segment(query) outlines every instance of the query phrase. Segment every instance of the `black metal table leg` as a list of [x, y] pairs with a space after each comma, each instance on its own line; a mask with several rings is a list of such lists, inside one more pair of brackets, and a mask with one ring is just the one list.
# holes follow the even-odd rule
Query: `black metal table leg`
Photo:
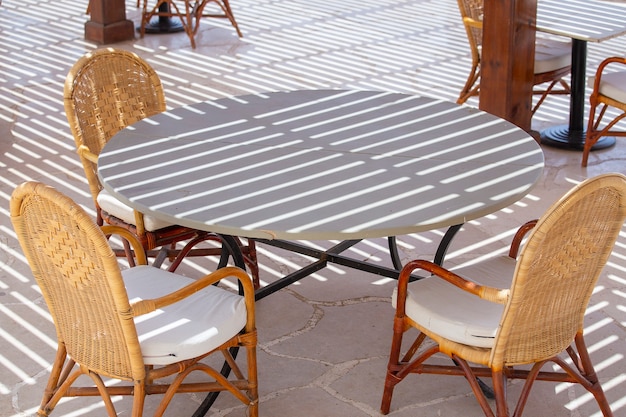
[[[585, 90], [586, 78], [587, 40], [573, 39], [572, 48], [571, 82], [570, 105], [569, 124], [547, 128], [541, 132], [541, 143], [547, 145], [564, 149], [577, 150], [583, 150], [586, 135], [584, 123]], [[615, 137], [602, 137], [592, 148], [592, 150], [598, 150], [613, 146], [615, 143]]]
[[[184, 31], [184, 28], [182, 24], [179, 19], [173, 19], [167, 16], [158, 16], [157, 18], [153, 19], [146, 25], [145, 29], [145, 33], [152, 34], [161, 34], [174, 33]], [[169, 11], [169, 3], [165, 2], [159, 6], [159, 12], [168, 13]]]
[[434, 258], [433, 262], [441, 266], [445, 258], [447, 251], [452, 240], [458, 231], [462, 228], [463, 224], [458, 224], [448, 228], [448, 229], [441, 240]]
[[[218, 267], [219, 268], [225, 267], [228, 263], [229, 258], [232, 257], [234, 265], [245, 270], [245, 262], [237, 241], [234, 237], [227, 235], [220, 235], [222, 242], [222, 251]], [[192, 417], [204, 417], [218, 397], [220, 393], [219, 391], [215, 392], [209, 392], [199, 407], [197, 408]], [[231, 367], [225, 361], [220, 372], [223, 376], [228, 377], [231, 371]], [[234, 359], [236, 359], [239, 349], [238, 347], [232, 347], [229, 350]], [[239, 284], [239, 293], [242, 294], [243, 290], [241, 284]]]

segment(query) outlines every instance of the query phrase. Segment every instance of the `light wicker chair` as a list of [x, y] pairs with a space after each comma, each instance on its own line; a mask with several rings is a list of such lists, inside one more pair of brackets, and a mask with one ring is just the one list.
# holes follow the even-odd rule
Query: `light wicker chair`
[[[146, 394], [164, 394], [155, 415], [161, 416], [176, 392], [206, 392], [227, 390], [248, 406], [250, 415], [258, 416], [254, 290], [251, 279], [243, 270], [233, 267], [222, 268], [196, 281], [167, 271], [144, 265], [121, 270], [104, 234], [118, 233], [135, 243], [136, 254], [142, 255], [141, 246], [127, 230], [113, 226], [104, 226], [105, 233], [82, 208], [62, 193], [41, 183], [28, 182], [16, 187], [10, 202], [10, 215], [19, 241], [53, 318], [57, 331], [58, 349], [38, 415], [48, 416], [61, 398], [76, 396], [102, 396], [108, 416], [117, 416], [111, 395], [134, 395], [132, 416], [141, 416]], [[233, 369], [234, 377], [228, 380], [201, 360], [213, 353], [223, 354]], [[243, 297], [211, 284], [228, 277], [238, 280], [243, 290]], [[229, 351], [230, 347], [245, 347], [247, 368], [245, 375], [237, 365]], [[190, 373], [203, 373], [206, 381], [184, 382]], [[90, 377], [94, 385], [73, 386], [80, 375]], [[104, 385], [102, 377], [120, 379], [120, 384]], [[163, 382], [168, 375], [174, 377]]]
[[[97, 159], [102, 149], [112, 136], [122, 129], [144, 118], [165, 111], [166, 107], [162, 84], [154, 69], [137, 55], [128, 51], [111, 48], [102, 48], [89, 53], [79, 59], [70, 70], [66, 78], [64, 90], [65, 111], [87, 179], [97, 213], [97, 223], [102, 226], [103, 222], [127, 228], [136, 235], [146, 251], [163, 248], [155, 252], [147, 252], [151, 256], [166, 255], [172, 262], [169, 269], [173, 272], [185, 256], [200, 256], [219, 255], [221, 250], [212, 248], [198, 249], [196, 245], [205, 240], [220, 240], [217, 235], [168, 223], [135, 211], [115, 198], [103, 188], [97, 175]], [[247, 245], [240, 244], [241, 251], [257, 286], [259, 285], [259, 274], [255, 242], [249, 239]], [[184, 244], [180, 250], [175, 247], [178, 243]]]
[[[539, 95], [539, 99], [532, 108], [531, 114], [534, 114], [549, 94], [570, 94], [570, 86], [563, 78], [570, 74], [571, 68], [571, 43], [554, 41], [555, 40], [537, 38], [535, 45], [535, 57], [533, 85], [537, 86], [541, 84], [549, 83], [547, 89], [535, 89], [532, 94]], [[481, 57], [482, 45], [484, 0], [457, 0], [459, 8], [471, 50], [472, 60], [472, 67], [465, 84], [459, 95], [456, 103], [460, 104], [465, 103], [470, 97], [479, 95], [479, 91], [481, 68]], [[562, 88], [556, 88], [558, 83]]]
[[[228, 19], [240, 38], [243, 36], [235, 19], [228, 0], [157, 0], [153, 6], [148, 6], [149, 0], [144, 0], [140, 28], [140, 36], [144, 37], [147, 26], [153, 17], [164, 17], [180, 19], [183, 28], [190, 40], [192, 48], [196, 47], [195, 37], [200, 25], [200, 21], [203, 17], [214, 18], [224, 18]], [[213, 3], [221, 11], [211, 12], [205, 12], [205, 8]], [[167, 7], [162, 7], [163, 4], [167, 4]]]
[[[622, 137], [626, 136], [626, 131], [614, 129], [615, 125], [626, 116], [626, 58], [620, 57], [610, 57], [601, 62], [597, 69], [593, 82], [593, 89], [590, 99], [590, 108], [588, 125], [583, 153], [582, 164], [583, 167], [587, 166], [589, 153], [591, 149], [598, 141], [602, 136], [613, 136]], [[617, 116], [609, 118], [605, 111], [610, 107], [618, 111]]]
[[[486, 416], [495, 416], [482, 390], [476, 377], [491, 377], [496, 399], [496, 416], [501, 417], [509, 416], [506, 394], [506, 378], [526, 379], [513, 416], [520, 417], [535, 379], [559, 382], [579, 383], [594, 396], [605, 417], [611, 417], [612, 413], [588, 355], [583, 336], [583, 322], [585, 311], [599, 276], [611, 252], [626, 217], [626, 177], [620, 174], [605, 174], [582, 182], [557, 202], [537, 221], [525, 225], [515, 236], [509, 254], [489, 259], [451, 272], [429, 261], [415, 260], [408, 263], [401, 272], [397, 290], [391, 298], [396, 308], [393, 339], [381, 407], [383, 414], [389, 413], [394, 387], [411, 373], [450, 375], [464, 375]], [[417, 338], [404, 357], [400, 357], [403, 333], [412, 328], [419, 329]], [[425, 363], [436, 352], [452, 357], [455, 365]], [[430, 277], [408, 283], [411, 273], [418, 268], [427, 271]], [[542, 367], [549, 363], [556, 364], [566, 372], [542, 371]], [[518, 257], [520, 243], [528, 230], [532, 230]], [[435, 342], [418, 352], [427, 337]], [[573, 366], [560, 356], [564, 351], [568, 354]]]

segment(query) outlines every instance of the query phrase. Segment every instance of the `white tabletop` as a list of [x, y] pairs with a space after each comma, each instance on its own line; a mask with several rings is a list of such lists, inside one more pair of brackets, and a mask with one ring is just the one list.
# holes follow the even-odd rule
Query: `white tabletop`
[[265, 239], [310, 240], [358, 239], [401, 235], [463, 223], [507, 207], [522, 198], [540, 178], [544, 163], [543, 154], [536, 141], [525, 132], [508, 122], [473, 108], [431, 98], [381, 92], [316, 90], [261, 94], [210, 101], [172, 110], [140, 122], [114, 136], [99, 156], [99, 175], [106, 189], [132, 207], [173, 223], [224, 234]]
[[544, 32], [590, 42], [600, 42], [622, 35], [626, 33], [626, 4], [617, 2], [590, 0], [539, 0], [537, 7], [537, 19], [536, 24], [537, 30]]

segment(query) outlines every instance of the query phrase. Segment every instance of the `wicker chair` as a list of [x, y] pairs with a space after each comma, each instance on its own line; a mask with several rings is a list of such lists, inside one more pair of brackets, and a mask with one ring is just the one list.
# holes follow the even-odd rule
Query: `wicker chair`
[[[166, 110], [163, 88], [157, 74], [148, 64], [135, 54], [124, 50], [104, 48], [89, 53], [78, 60], [67, 75], [64, 90], [64, 101], [66, 114], [86, 176], [96, 209], [98, 225], [106, 223], [127, 228], [136, 234], [146, 251], [163, 248], [154, 252], [149, 252], [149, 256], [159, 256], [157, 266], [165, 254], [171, 260], [170, 271], [174, 271], [185, 256], [202, 256], [219, 255], [221, 250], [213, 248], [198, 249], [195, 245], [206, 240], [220, 240], [217, 235], [172, 224], [135, 211], [115, 198], [103, 188], [97, 175], [97, 158], [107, 141], [120, 130], [144, 118]], [[254, 240], [248, 240], [248, 245], [239, 245], [257, 287], [259, 283], [259, 273]], [[181, 242], [186, 243], [181, 249], [176, 249], [176, 245]]]
[[[535, 379], [580, 384], [594, 396], [605, 417], [611, 417], [612, 413], [588, 355], [583, 336], [583, 320], [586, 308], [600, 274], [610, 254], [626, 217], [626, 176], [619, 174], [604, 174], [581, 183], [552, 206], [540, 220], [526, 224], [515, 236], [509, 254], [483, 261], [451, 272], [429, 261], [415, 260], [407, 264], [401, 272], [397, 289], [392, 299], [396, 309], [391, 350], [381, 407], [383, 415], [389, 412], [394, 387], [411, 373], [450, 375], [464, 375], [486, 416], [495, 416], [476, 378], [491, 376], [496, 399], [496, 416], [501, 417], [509, 416], [506, 395], [506, 378], [526, 379], [514, 415], [520, 417]], [[418, 329], [418, 336], [405, 355], [400, 357], [403, 333], [412, 328]], [[451, 357], [454, 365], [424, 363], [438, 352]], [[430, 277], [408, 283], [411, 273], [418, 268], [427, 271]], [[542, 367], [550, 361], [566, 371], [541, 371]], [[523, 237], [531, 229], [519, 257], [517, 253]], [[428, 337], [435, 343], [417, 352]], [[569, 365], [560, 355], [566, 351], [574, 365]], [[517, 365], [528, 365], [519, 370]]]
[[[582, 165], [583, 167], [587, 166], [589, 153], [591, 149], [602, 136], [615, 136], [622, 137], [626, 136], [626, 131], [613, 129], [617, 123], [626, 116], [626, 66], [626, 58], [620, 57], [610, 57], [601, 62], [593, 79], [593, 89], [590, 99], [590, 109], [589, 120], [583, 152]], [[610, 106], [619, 111], [617, 116], [608, 118], [606, 111]], [[603, 106], [598, 111], [599, 106]]]
[[[84, 210], [68, 197], [42, 183], [28, 182], [16, 187], [10, 202], [11, 219], [20, 243], [53, 318], [57, 331], [58, 349], [38, 415], [48, 416], [61, 398], [76, 396], [102, 396], [108, 416], [117, 416], [111, 395], [133, 395], [133, 416], [141, 416], [146, 394], [164, 394], [155, 415], [160, 417], [176, 393], [228, 391], [248, 406], [250, 415], [256, 417], [258, 413], [254, 288], [250, 278], [243, 270], [233, 267], [222, 268], [196, 281], [167, 271], [144, 265], [122, 270], [104, 235], [119, 232], [134, 243], [137, 255], [142, 253], [140, 244], [128, 230], [106, 225], [103, 231]], [[222, 353], [233, 369], [234, 377], [228, 380], [201, 360], [218, 351]], [[243, 290], [243, 297], [211, 284], [228, 277], [238, 280]], [[246, 347], [247, 378], [230, 353], [230, 347]], [[190, 373], [205, 374], [207, 381], [184, 382]], [[93, 385], [73, 386], [80, 375], [91, 377]], [[122, 380], [120, 384], [104, 385], [102, 377]], [[163, 377], [174, 376], [165, 383]]]
[[[200, 21], [203, 17], [216, 18], [227, 18], [235, 29], [240, 38], [243, 36], [234, 17], [228, 0], [157, 0], [155, 5], [151, 8], [148, 4], [148, 0], [144, 0], [140, 28], [140, 34], [143, 39], [145, 33], [146, 27], [154, 16], [160, 17], [179, 18], [184, 30], [189, 37], [192, 48], [196, 48], [195, 37], [199, 28]], [[205, 7], [213, 2], [221, 11], [216, 13], [205, 12]], [[169, 7], [161, 7], [165, 3]]]
[[[537, 38], [535, 45], [535, 58], [533, 86], [549, 83], [547, 89], [534, 89], [533, 94], [541, 96], [531, 110], [531, 114], [535, 113], [548, 94], [570, 94], [570, 87], [563, 77], [569, 75], [571, 68], [571, 43], [562, 42], [546, 39]], [[472, 67], [466, 82], [457, 99], [458, 104], [465, 103], [470, 97], [479, 95], [480, 76], [483, 24], [483, 8], [484, 0], [457, 0], [471, 50], [472, 60]], [[559, 83], [562, 88], [555, 88]]]

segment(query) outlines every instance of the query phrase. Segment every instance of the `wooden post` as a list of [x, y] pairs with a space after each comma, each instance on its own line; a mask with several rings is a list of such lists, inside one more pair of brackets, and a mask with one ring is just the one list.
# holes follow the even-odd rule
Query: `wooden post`
[[134, 39], [134, 25], [132, 21], [126, 19], [125, 8], [125, 0], [90, 0], [90, 20], [85, 23], [85, 39], [100, 44], [105, 44], [119, 42], [127, 40]]
[[531, 130], [531, 115], [533, 80], [537, 0], [484, 0], [483, 41], [481, 63], [481, 77], [479, 103], [479, 108], [509, 121], [527, 131]]

